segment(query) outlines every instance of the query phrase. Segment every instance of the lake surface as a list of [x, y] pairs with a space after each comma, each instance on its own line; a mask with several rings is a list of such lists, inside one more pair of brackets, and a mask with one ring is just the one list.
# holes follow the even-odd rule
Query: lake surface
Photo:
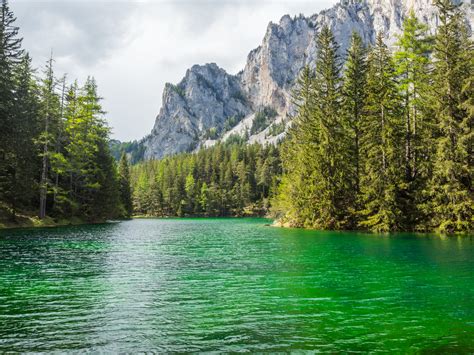
[[382, 236], [364, 234], [289, 230], [268, 227], [264, 219], [144, 219], [112, 224], [69, 227], [53, 229], [32, 229], [0, 231], [0, 351], [54, 351], [83, 350], [108, 352], [169, 351], [271, 351], [316, 350], [327, 352], [380, 350], [393, 352], [468, 353], [474, 351], [474, 237], [444, 238], [405, 234]]

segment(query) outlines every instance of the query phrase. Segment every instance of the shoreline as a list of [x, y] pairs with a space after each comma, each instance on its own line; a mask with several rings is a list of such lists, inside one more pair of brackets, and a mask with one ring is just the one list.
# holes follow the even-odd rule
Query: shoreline
[[105, 223], [108, 221], [86, 221], [76, 217], [60, 219], [56, 220], [50, 217], [46, 217], [45, 219], [41, 220], [36, 216], [32, 216], [18, 215], [16, 221], [6, 220], [0, 220], [0, 231], [5, 230], [19, 229], [36, 228], [51, 228], [69, 226], [83, 225], [88, 224], [96, 224]]
[[[191, 219], [195, 218], [204, 219], [228, 219], [257, 218], [269, 218], [265, 216], [251, 215], [221, 216], [205, 216], [201, 215], [189, 216], [158, 216], [136, 215], [129, 218], [97, 221], [86, 221], [76, 217], [56, 220], [50, 217], [46, 217], [45, 219], [41, 220], [36, 216], [17, 215], [17, 221], [13, 222], [9, 220], [0, 220], [0, 231], [5, 230], [33, 228], [51, 228], [68, 226], [72, 226], [92, 224], [99, 224], [117, 221], [124, 221], [136, 219]], [[267, 224], [270, 226], [273, 224]]]
[[51, 228], [92, 224], [100, 224], [119, 221], [118, 222], [136, 219], [161, 219], [165, 220], [170, 219], [233, 219], [258, 218], [267, 219], [271, 220], [264, 225], [272, 228], [295, 229], [311, 231], [354, 232], [372, 234], [382, 234], [386, 235], [404, 233], [424, 235], [432, 235], [444, 237], [473, 237], [474, 233], [455, 233], [449, 234], [432, 231], [423, 232], [417, 231], [404, 231], [381, 233], [376, 233], [365, 230], [322, 230], [300, 227], [296, 227], [289, 222], [281, 222], [281, 220], [275, 219], [268, 216], [256, 215], [213, 216], [193, 215], [195, 216], [158, 216], [136, 215], [129, 218], [98, 221], [86, 221], [77, 217], [55, 220], [49, 216], [42, 220], [35, 216], [18, 215], [16, 222], [5, 220], [0, 220], [0, 231], [5, 230], [36, 228]]
[[208, 219], [206, 218], [213, 219], [218, 219], [222, 218], [223, 219], [227, 218], [231, 219], [252, 218], [260, 218], [273, 219], [269, 217], [264, 215], [240, 215], [218, 216], [195, 215], [179, 216], [174, 216], [170, 215], [168, 216], [164, 215], [164, 216], [142, 215], [136, 215], [129, 218], [132, 219], [190, 219], [197, 218]]
[[420, 235], [432, 235], [442, 237], [474, 237], [474, 231], [467, 232], [447, 233], [442, 233], [435, 231], [417, 231], [405, 230], [401, 231], [381, 232], [374, 232], [367, 230], [323, 230], [312, 228], [302, 227], [298, 227], [293, 225], [289, 222], [282, 222], [281, 220], [275, 219], [269, 226], [276, 228], [292, 229], [296, 229], [312, 231], [350, 232], [354, 232], [368, 234], [386, 235], [397, 234], [404, 234], [406, 233]]

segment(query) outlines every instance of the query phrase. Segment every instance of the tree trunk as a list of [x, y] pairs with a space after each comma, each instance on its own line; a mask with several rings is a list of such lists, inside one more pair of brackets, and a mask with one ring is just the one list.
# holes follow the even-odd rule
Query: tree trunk
[[[44, 143], [43, 154], [42, 169], [40, 193], [40, 204], [39, 217], [40, 219], [44, 219], [46, 215], [46, 210], [47, 188], [47, 184], [48, 156], [47, 158], [48, 152], [48, 146], [47, 141]], [[48, 131], [48, 121], [47, 119], [46, 128], [46, 135]]]

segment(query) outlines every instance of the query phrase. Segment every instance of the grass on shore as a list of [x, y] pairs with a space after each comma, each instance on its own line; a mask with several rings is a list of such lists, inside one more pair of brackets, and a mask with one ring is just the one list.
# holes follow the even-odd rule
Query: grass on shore
[[74, 217], [66, 219], [54, 219], [48, 216], [43, 219], [39, 219], [37, 216], [31, 215], [21, 214], [17, 214], [14, 220], [10, 218], [0, 218], [0, 229], [19, 228], [49, 227], [63, 226], [68, 225], [77, 225], [85, 223], [81, 218]]

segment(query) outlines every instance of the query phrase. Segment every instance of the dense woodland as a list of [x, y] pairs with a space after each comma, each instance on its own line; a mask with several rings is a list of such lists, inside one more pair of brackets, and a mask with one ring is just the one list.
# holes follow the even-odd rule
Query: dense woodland
[[188, 216], [192, 215], [211, 216], [231, 216], [260, 215], [268, 212], [270, 192], [275, 191], [278, 179], [281, 174], [281, 168], [278, 149], [274, 146], [263, 147], [257, 144], [251, 145], [235, 142], [222, 143], [210, 148], [202, 149], [196, 153], [182, 154], [160, 160], [141, 163], [132, 167], [132, 185], [134, 193], [135, 213], [156, 216]]
[[[463, 14], [450, 0], [436, 0], [440, 15], [440, 25], [435, 36], [412, 14], [404, 21], [404, 31], [398, 38], [395, 51], [388, 49], [380, 33], [374, 45], [367, 47], [355, 32], [350, 47], [342, 56], [329, 28], [321, 28], [317, 41], [318, 50], [316, 60], [302, 69], [293, 97], [296, 112], [283, 143], [277, 146], [247, 145], [242, 138], [236, 137], [210, 148], [157, 160], [142, 162], [143, 148], [140, 142], [126, 143], [111, 141], [94, 79], [89, 77], [81, 87], [75, 82], [68, 84], [65, 76], [58, 80], [53, 71], [53, 58], [48, 61], [39, 75], [31, 66], [31, 59], [23, 50], [14, 17], [3, 0], [0, 20], [0, 218], [16, 219], [19, 213], [37, 214], [41, 218], [49, 216], [59, 219], [76, 217], [88, 221], [135, 215], [164, 216], [236, 216], [272, 214], [284, 225], [322, 229], [360, 229], [380, 232], [410, 230], [449, 232], [474, 231], [473, 151], [474, 89], [474, 49]], [[275, 113], [263, 110], [253, 128], [257, 133]]]
[[55, 75], [53, 57], [49, 59], [40, 73], [33, 69], [30, 56], [22, 48], [18, 29], [15, 25], [15, 18], [6, 0], [2, 0], [0, 13], [0, 220], [16, 221], [27, 216], [37, 215], [40, 220], [49, 217], [66, 220], [74, 218], [85, 221], [100, 221], [110, 218], [130, 216], [131, 212], [130, 196], [126, 196], [130, 191], [128, 177], [128, 163], [123, 160], [118, 168], [109, 150], [109, 129], [104, 119], [96, 84], [93, 78], [87, 78], [82, 86], [75, 82], [68, 84], [65, 75], [58, 79]]
[[435, 36], [429, 36], [428, 28], [411, 13], [404, 23], [404, 32], [399, 36], [394, 53], [385, 45], [381, 33], [373, 46], [367, 47], [355, 32], [346, 55], [342, 56], [329, 28], [323, 26], [317, 39], [318, 51], [316, 60], [303, 69], [297, 83], [293, 100], [298, 111], [285, 140], [278, 149], [258, 146], [222, 145], [193, 154], [181, 155], [136, 166], [132, 172], [136, 212], [155, 215], [241, 215], [252, 210], [263, 212], [272, 204], [272, 213], [285, 225], [322, 229], [360, 229], [380, 232], [410, 230], [448, 232], [465, 232], [474, 230], [473, 152], [474, 80], [474, 54], [466, 23], [460, 9], [449, 0], [436, 0], [440, 15], [440, 25]]
[[398, 38], [397, 47], [393, 55], [385, 45], [380, 34], [372, 47], [366, 48], [355, 33], [344, 64], [338, 53], [338, 45], [327, 26], [321, 29], [317, 42], [319, 49], [315, 64], [304, 69], [298, 82], [295, 98], [298, 114], [282, 147], [283, 176], [274, 208], [283, 221], [291, 225], [323, 229], [365, 229], [382, 232], [389, 231], [412, 230], [450, 232], [464, 232], [474, 230], [473, 151], [474, 138], [472, 128], [474, 117], [474, 50], [463, 14], [450, 0], [435, 0], [439, 13], [440, 24], [435, 37], [429, 37], [427, 27], [418, 21], [412, 13], [405, 21], [403, 34]]

